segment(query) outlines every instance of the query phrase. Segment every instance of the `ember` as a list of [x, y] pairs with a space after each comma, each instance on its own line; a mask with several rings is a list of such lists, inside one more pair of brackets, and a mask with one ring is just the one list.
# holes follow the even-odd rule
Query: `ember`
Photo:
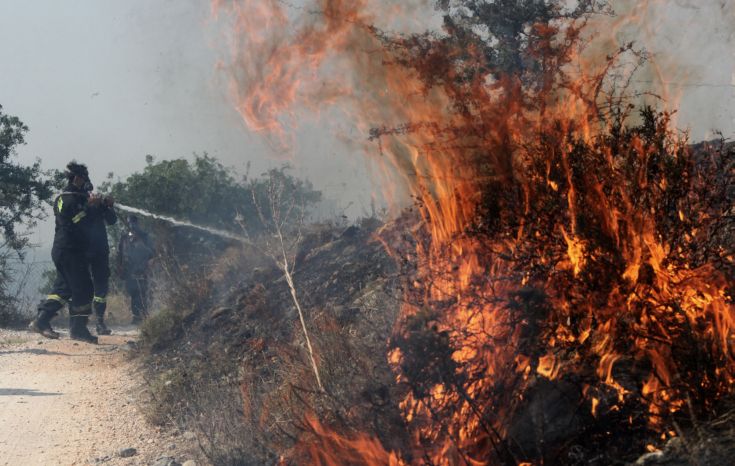
[[732, 395], [735, 366], [732, 343], [735, 308], [733, 301], [733, 188], [735, 152], [723, 142], [693, 147], [673, 126], [670, 114], [642, 103], [629, 81], [646, 56], [631, 44], [594, 54], [584, 27], [606, 8], [597, 1], [580, 1], [570, 10], [560, 1], [524, 8], [525, 2], [436, 2], [444, 17], [444, 34], [391, 35], [374, 26], [376, 5], [364, 1], [321, 0], [314, 21], [292, 31], [283, 4], [275, 0], [224, 3], [216, 6], [234, 20], [236, 37], [232, 72], [238, 108], [251, 127], [284, 136], [283, 116], [295, 117], [298, 107], [336, 103], [370, 139], [364, 149], [381, 160], [386, 173], [396, 174], [416, 203], [418, 216], [406, 213], [380, 237], [403, 268], [404, 304], [386, 355], [405, 394], [400, 405], [412, 443], [400, 451], [387, 452], [371, 432], [344, 436], [309, 418], [312, 462], [323, 464], [491, 464], [552, 463], [572, 459], [574, 448], [593, 451], [602, 445], [628, 452], [633, 441], [643, 450], [650, 440], [664, 441], [696, 417], [714, 417], [721, 401]]

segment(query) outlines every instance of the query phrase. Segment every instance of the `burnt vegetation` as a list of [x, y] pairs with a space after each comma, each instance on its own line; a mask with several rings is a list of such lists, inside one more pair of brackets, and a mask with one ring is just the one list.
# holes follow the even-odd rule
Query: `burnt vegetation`
[[[420, 443], [430, 452], [441, 437], [449, 436], [459, 458], [493, 458], [497, 464], [511, 464], [530, 459], [548, 464], [623, 464], [667, 437], [676, 436], [732, 412], [730, 324], [733, 288], [732, 238], [735, 231], [732, 214], [735, 148], [721, 141], [691, 147], [668, 137], [666, 116], [644, 108], [639, 125], [620, 128], [590, 144], [575, 139], [573, 133], [555, 134], [528, 154], [527, 179], [488, 186], [474, 224], [462, 234], [477, 240], [484, 263], [501, 269], [502, 274], [488, 266], [485, 276], [474, 276], [461, 301], [467, 325], [459, 328], [443, 312], [459, 307], [459, 301], [444, 291], [456, 270], [434, 268], [429, 276], [416, 272], [416, 265], [404, 262], [412, 306], [422, 310], [407, 318], [390, 344], [404, 355], [398, 368], [402, 381], [426, 407], [426, 417], [413, 423], [433, 427]], [[631, 276], [632, 251], [647, 238], [667, 245], [660, 257], [642, 256], [640, 268]], [[478, 421], [473, 441], [462, 453], [458, 419]], [[489, 306], [502, 315], [487, 336], [488, 326], [472, 325]], [[573, 229], [579, 245], [579, 265], [570, 264], [569, 232]], [[471, 351], [474, 357], [460, 365], [452, 358], [457, 350]], [[708, 458], [715, 464], [726, 464], [726, 448]], [[556, 149], [561, 140], [572, 149], [564, 158]], [[454, 396], [435, 397], [437, 385]], [[569, 193], [573, 188], [575, 201], [570, 212]]]
[[[172, 320], [164, 311], [152, 317], [142, 328], [142, 342], [150, 364], [148, 376], [152, 395], [148, 409], [152, 421], [198, 430], [205, 455], [216, 464], [258, 464], [275, 460], [293, 447], [309, 428], [306, 416], [319, 415], [348, 429], [362, 429], [368, 426], [385, 433], [385, 442], [399, 448], [403, 434], [399, 412], [392, 400], [392, 376], [385, 355], [385, 340], [398, 313], [395, 266], [373, 235], [378, 222], [370, 220], [348, 228], [323, 225], [307, 227], [302, 240], [303, 255], [298, 260], [292, 275], [300, 294], [325, 392], [318, 391], [301, 327], [283, 271], [257, 251], [229, 250], [208, 272], [202, 287], [209, 290], [205, 296], [184, 299], [171, 307], [188, 310]], [[175, 326], [177, 338], [169, 339], [170, 330], [157, 328], [169, 322]], [[211, 301], [212, 290], [225, 282], [229, 288], [219, 290], [217, 301]]]

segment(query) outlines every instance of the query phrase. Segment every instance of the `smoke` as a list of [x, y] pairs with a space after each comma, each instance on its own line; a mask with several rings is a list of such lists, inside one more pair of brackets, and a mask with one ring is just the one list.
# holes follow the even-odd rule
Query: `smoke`
[[689, 131], [691, 138], [695, 141], [713, 138], [713, 131], [720, 131], [727, 137], [735, 136], [735, 120], [732, 109], [735, 105], [735, 2], [728, 0], [705, 2], [686, 0], [665, 1], [661, 0], [616, 0], [611, 3], [616, 15], [598, 27], [596, 33], [611, 27], [616, 31], [614, 36], [619, 44], [633, 42], [637, 48], [644, 48], [650, 60], [636, 75], [633, 82], [637, 90], [653, 92], [657, 97], [650, 102], [661, 108], [676, 112], [674, 123], [681, 129]]

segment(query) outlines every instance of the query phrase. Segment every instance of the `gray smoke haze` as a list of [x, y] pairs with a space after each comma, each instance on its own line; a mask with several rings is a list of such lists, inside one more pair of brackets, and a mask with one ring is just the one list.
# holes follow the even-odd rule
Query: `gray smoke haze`
[[613, 3], [616, 12], [620, 14], [632, 12], [639, 20], [620, 30], [617, 34], [621, 43], [632, 40], [651, 54], [651, 65], [641, 72], [636, 84], [638, 89], [650, 89], [667, 98], [671, 109], [676, 109], [678, 117], [676, 121], [679, 128], [690, 131], [691, 138], [695, 141], [713, 138], [716, 131], [721, 131], [725, 137], [732, 138], [735, 134], [735, 1], [731, 0], [619, 0]]

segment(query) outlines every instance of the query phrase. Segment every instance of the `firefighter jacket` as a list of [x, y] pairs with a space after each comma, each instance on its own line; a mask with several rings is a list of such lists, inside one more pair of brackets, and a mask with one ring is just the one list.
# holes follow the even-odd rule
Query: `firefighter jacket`
[[88, 193], [70, 183], [59, 196], [54, 200], [55, 229], [55, 233], [52, 252], [70, 251], [79, 252], [84, 252], [88, 245], [88, 239], [84, 228], [88, 228], [88, 217], [91, 207], [88, 203]]

